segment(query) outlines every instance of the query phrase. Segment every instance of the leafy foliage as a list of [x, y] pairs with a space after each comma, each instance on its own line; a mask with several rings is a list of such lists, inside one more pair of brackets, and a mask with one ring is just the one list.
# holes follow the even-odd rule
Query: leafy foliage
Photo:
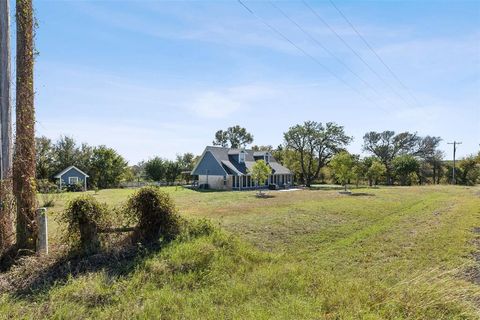
[[78, 145], [73, 138], [66, 136], [62, 136], [59, 140], [54, 143], [49, 139], [45, 137], [36, 138], [36, 157], [37, 179], [47, 179], [52, 180], [54, 175], [59, 172], [72, 165], [89, 174], [90, 178], [87, 182], [92, 186], [102, 188], [108, 188], [115, 187], [125, 178], [128, 173], [128, 164], [126, 160], [113, 149], [105, 146], [92, 147], [85, 143]]
[[333, 155], [343, 150], [350, 142], [352, 138], [346, 135], [343, 127], [331, 122], [324, 124], [311, 121], [306, 121], [304, 124], [293, 126], [284, 134], [285, 143], [288, 148], [294, 151], [301, 168], [301, 172], [305, 185], [310, 186], [314, 179], [318, 177], [321, 168], [328, 164]]
[[261, 186], [265, 183], [268, 178], [268, 177], [272, 172], [272, 170], [264, 160], [259, 160], [255, 162], [255, 163], [249, 171], [253, 180], [256, 181], [259, 186]]
[[384, 165], [379, 161], [377, 160], [373, 160], [370, 166], [367, 171], [367, 176], [370, 181], [371, 181], [376, 185], [377, 185], [380, 178], [386, 173], [386, 169]]
[[236, 148], [240, 148], [252, 143], [253, 141], [253, 135], [248, 132], [245, 128], [235, 125], [237, 126], [230, 127], [225, 130], [220, 130], [215, 133], [215, 139], [212, 144], [224, 147]]
[[168, 193], [162, 191], [156, 187], [144, 187], [139, 190], [129, 198], [125, 210], [128, 219], [131, 223], [136, 224], [136, 231], [134, 232], [133, 239], [140, 242], [165, 241], [170, 241], [176, 237], [180, 231], [180, 219], [176, 211], [174, 203]]
[[102, 189], [114, 187], [119, 184], [126, 173], [128, 164], [126, 160], [113, 149], [105, 146], [100, 146], [93, 149], [93, 152], [90, 160], [88, 172], [90, 176], [90, 182], [95, 186]]
[[37, 189], [40, 194], [40, 196], [42, 200], [41, 206], [44, 207], [53, 207], [57, 201], [61, 199], [61, 194], [59, 189], [58, 191], [58, 186], [50, 181], [45, 179], [42, 179], [37, 181]]
[[402, 186], [403, 185], [412, 184], [413, 181], [412, 178], [419, 168], [419, 163], [415, 157], [405, 154], [407, 155], [402, 155], [395, 158], [392, 162], [394, 173], [399, 179]]
[[145, 163], [144, 169], [147, 178], [152, 180], [155, 181], [160, 181], [164, 179], [166, 174], [166, 171], [165, 160], [159, 157], [154, 157], [156, 158], [151, 159]]
[[66, 231], [63, 236], [63, 238], [71, 247], [74, 251], [78, 251], [83, 254], [88, 254], [97, 252], [100, 248], [100, 241], [98, 235], [98, 227], [106, 224], [107, 218], [107, 206], [98, 202], [94, 196], [90, 195], [82, 195], [70, 201], [63, 212], [59, 217], [59, 221], [67, 225]]
[[347, 189], [347, 184], [349, 180], [355, 178], [355, 172], [352, 170], [355, 165], [355, 159], [352, 155], [345, 151], [344, 151], [335, 155], [330, 161], [329, 165], [332, 169], [335, 176], [345, 187], [345, 192]]

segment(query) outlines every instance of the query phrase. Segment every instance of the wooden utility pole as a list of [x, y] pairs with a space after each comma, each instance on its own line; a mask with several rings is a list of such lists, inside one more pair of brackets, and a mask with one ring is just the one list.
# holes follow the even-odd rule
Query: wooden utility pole
[[452, 182], [455, 186], [456, 182], [456, 178], [455, 174], [456, 168], [456, 149], [457, 145], [459, 145], [463, 143], [461, 142], [453, 141], [455, 142], [447, 143], [453, 145], [453, 167]]
[[16, 229], [17, 245], [18, 249], [23, 249], [35, 251], [37, 236], [36, 209], [37, 205], [35, 179], [35, 125], [33, 71], [34, 63], [34, 51], [33, 32], [34, 24], [32, 0], [16, 0], [17, 49], [16, 60], [16, 130], [15, 149], [13, 165], [13, 189], [16, 201], [17, 213]]
[[11, 204], [12, 192], [11, 177], [12, 155], [12, 123], [11, 114], [12, 110], [11, 99], [11, 66], [10, 31], [9, 0], [0, 0], [0, 252], [7, 247], [12, 244], [13, 240], [12, 208]]

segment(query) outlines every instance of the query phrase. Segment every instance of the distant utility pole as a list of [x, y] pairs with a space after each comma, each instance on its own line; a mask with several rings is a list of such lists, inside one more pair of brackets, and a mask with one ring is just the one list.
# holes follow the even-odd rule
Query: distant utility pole
[[457, 145], [463, 144], [461, 143], [463, 142], [459, 142], [455, 141], [447, 144], [453, 145], [453, 172], [452, 183], [455, 184], [456, 184], [455, 170], [456, 168], [456, 151]]
[[11, 114], [12, 110], [11, 101], [11, 78], [10, 45], [9, 0], [0, 0], [0, 180], [6, 179], [10, 173], [12, 164], [12, 119]]

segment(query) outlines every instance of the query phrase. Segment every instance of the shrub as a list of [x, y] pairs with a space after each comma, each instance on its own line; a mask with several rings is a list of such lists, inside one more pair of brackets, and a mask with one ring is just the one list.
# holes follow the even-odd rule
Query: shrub
[[126, 214], [131, 223], [136, 223], [137, 227], [133, 235], [133, 240], [141, 242], [148, 242], [160, 240], [165, 241], [173, 240], [180, 233], [180, 219], [177, 213], [173, 202], [169, 195], [155, 187], [144, 187], [131, 196], [126, 205]]
[[42, 180], [37, 180], [37, 189], [40, 194], [42, 201], [42, 206], [45, 207], [53, 207], [58, 200], [60, 200], [61, 196], [60, 190], [56, 184], [50, 181], [45, 179], [40, 179]]
[[66, 208], [60, 217], [60, 221], [66, 223], [67, 225], [66, 233], [64, 235], [64, 239], [71, 245], [74, 250], [78, 250], [84, 254], [89, 254], [97, 252], [100, 248], [100, 241], [98, 235], [98, 227], [106, 221], [107, 206], [104, 204], [99, 203], [92, 195], [82, 195], [72, 200], [68, 203]]

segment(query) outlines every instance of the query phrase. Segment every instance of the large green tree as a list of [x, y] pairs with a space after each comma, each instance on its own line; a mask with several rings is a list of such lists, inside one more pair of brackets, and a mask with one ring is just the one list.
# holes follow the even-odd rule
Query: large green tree
[[220, 130], [215, 133], [215, 139], [212, 144], [214, 145], [225, 147], [236, 148], [241, 148], [253, 142], [253, 135], [244, 128], [238, 125], [230, 127], [225, 130]]
[[416, 133], [403, 132], [396, 135], [394, 131], [374, 132], [373, 131], [365, 134], [363, 138], [364, 142], [363, 149], [368, 152], [374, 155], [385, 165], [387, 184], [393, 184], [392, 175], [393, 168], [392, 167], [392, 162], [395, 157], [404, 154], [416, 154], [418, 151], [419, 143], [421, 140]]
[[431, 176], [433, 184], [439, 183], [440, 177], [442, 170], [442, 164], [444, 156], [444, 152], [438, 149], [438, 148], [442, 140], [441, 137], [429, 136], [427, 135], [419, 140], [418, 147], [416, 154], [424, 162], [421, 166], [422, 170], [420, 170], [421, 175], [421, 179], [425, 181]]
[[331, 168], [334, 175], [340, 183], [344, 186], [344, 190], [347, 191], [347, 185], [350, 179], [352, 179], [355, 177], [355, 173], [353, 169], [356, 164], [356, 160], [354, 156], [345, 151], [343, 151], [335, 155], [334, 155], [329, 164], [330, 168]]
[[166, 178], [166, 167], [165, 160], [160, 157], [154, 157], [146, 162], [145, 165], [145, 169], [144, 167], [146, 177], [151, 180], [159, 182], [160, 181]]
[[128, 162], [113, 149], [105, 146], [100, 146], [93, 149], [92, 156], [89, 162], [88, 174], [90, 175], [90, 183], [95, 186], [102, 189], [107, 188], [117, 187], [127, 172], [128, 166]]
[[369, 180], [370, 185], [370, 187], [372, 183], [376, 186], [377, 186], [379, 179], [386, 173], [386, 169], [384, 165], [379, 161], [375, 159], [374, 159], [370, 165], [366, 173], [366, 175]]
[[398, 179], [402, 185], [408, 185], [412, 183], [411, 178], [410, 180], [411, 175], [417, 173], [419, 168], [419, 163], [417, 159], [413, 156], [408, 154], [404, 154], [397, 157], [393, 159], [392, 164], [393, 172]]
[[180, 163], [181, 162], [168, 160], [164, 162], [165, 168], [165, 179], [169, 184], [173, 184], [177, 180], [180, 175], [182, 171], [182, 169], [180, 165]]
[[36, 138], [36, 175], [37, 179], [51, 179], [55, 173], [55, 154], [53, 148], [53, 144], [50, 138], [43, 136]]
[[350, 142], [352, 138], [346, 135], [343, 127], [331, 122], [324, 124], [313, 121], [305, 121], [307, 122], [290, 127], [288, 131], [284, 133], [285, 144], [287, 148], [294, 151], [301, 170], [301, 175], [305, 185], [310, 186], [313, 181], [317, 178], [322, 167], [328, 164], [333, 155], [343, 150]]
[[78, 145], [75, 140], [71, 137], [66, 136], [62, 136], [55, 144], [53, 148], [55, 163], [54, 165], [56, 173], [57, 173], [72, 165], [73, 165], [84, 171], [88, 171], [90, 166], [90, 161], [93, 155], [93, 150], [94, 148], [85, 143]]

